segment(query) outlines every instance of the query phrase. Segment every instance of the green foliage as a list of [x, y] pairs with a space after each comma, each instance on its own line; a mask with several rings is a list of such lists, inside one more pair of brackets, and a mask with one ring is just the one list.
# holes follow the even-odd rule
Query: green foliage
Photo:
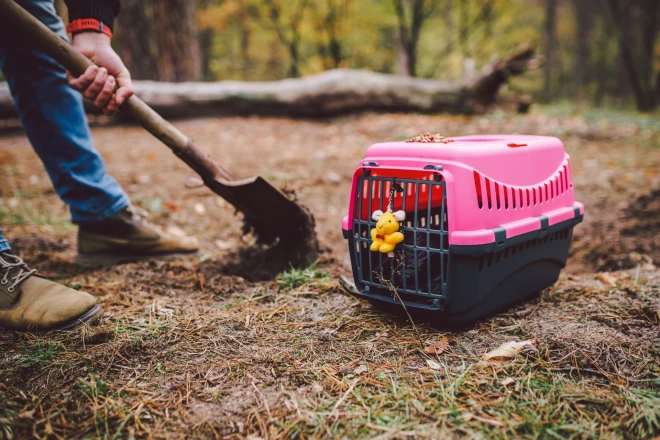
[[55, 359], [56, 355], [64, 351], [64, 346], [59, 342], [48, 339], [37, 339], [33, 341], [27, 341], [21, 338], [21, 352], [16, 360], [16, 365], [27, 368], [34, 367], [44, 367], [50, 364]]
[[[218, 0], [209, 2], [198, 13], [200, 28], [213, 31], [210, 67], [211, 76], [216, 79], [253, 80], [274, 80], [293, 76], [313, 74], [336, 67], [356, 68], [396, 74], [402, 70], [400, 23], [397, 18], [396, 5], [414, 8], [413, 4], [423, 3], [424, 18], [416, 52], [415, 71], [417, 76], [438, 79], [461, 79], [488, 66], [495, 57], [503, 57], [522, 45], [535, 47], [540, 55], [544, 46], [545, 2], [522, 0], [466, 0], [458, 2], [439, 0], [424, 0], [400, 3], [395, 0]], [[630, 92], [620, 58], [618, 36], [605, 4], [566, 2], [558, 2], [556, 39], [550, 77], [553, 98], [589, 99], [597, 104], [607, 103], [630, 102]], [[532, 72], [511, 86], [520, 93], [538, 93], [544, 86], [541, 72]], [[413, 9], [406, 9], [404, 41], [409, 44]], [[589, 51], [580, 56], [580, 43], [586, 41]], [[576, 18], [579, 11], [586, 11], [587, 20], [580, 21]], [[660, 54], [660, 43], [656, 41], [656, 54]], [[584, 74], [578, 74], [577, 69], [581, 64]], [[464, 65], [467, 59], [474, 68]]]
[[327, 281], [329, 277], [328, 275], [322, 272], [315, 270], [316, 262], [309, 267], [304, 269], [292, 268], [289, 270], [280, 274], [277, 278], [277, 283], [281, 291], [282, 290], [292, 290], [302, 286], [322, 281]]
[[78, 384], [79, 388], [83, 395], [84, 395], [90, 399], [95, 399], [99, 397], [105, 396], [108, 390], [108, 387], [103, 381], [93, 374], [90, 374], [89, 379], [90, 380], [80, 379]]

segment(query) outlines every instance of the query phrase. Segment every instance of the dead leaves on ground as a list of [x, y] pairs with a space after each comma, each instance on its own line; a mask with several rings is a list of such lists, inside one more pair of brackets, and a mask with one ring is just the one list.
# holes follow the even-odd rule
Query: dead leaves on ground
[[603, 284], [607, 286], [616, 287], [617, 283], [617, 279], [613, 277], [610, 273], [606, 272], [602, 272], [595, 275], [595, 279], [599, 281]]
[[448, 350], [449, 344], [449, 338], [445, 336], [439, 340], [431, 343], [430, 345], [425, 348], [425, 352], [432, 355], [434, 354], [438, 355]]
[[[537, 354], [538, 351], [534, 344], [535, 340], [527, 340], [525, 341], [510, 341], [502, 344], [497, 348], [482, 355], [479, 364], [501, 363], [515, 359], [518, 354], [522, 352], [529, 354]], [[432, 355], [439, 355], [447, 351], [449, 347], [449, 338], [445, 336], [439, 340], [432, 343], [425, 348], [425, 353]], [[435, 371], [442, 371], [442, 364], [435, 360], [427, 358], [426, 363], [429, 369]]]
[[521, 341], [523, 342], [514, 341], [510, 341], [502, 344], [496, 349], [486, 353], [482, 356], [481, 361], [487, 363], [498, 362], [502, 362], [514, 359], [520, 352], [535, 353], [537, 350], [534, 344], [534, 340]]

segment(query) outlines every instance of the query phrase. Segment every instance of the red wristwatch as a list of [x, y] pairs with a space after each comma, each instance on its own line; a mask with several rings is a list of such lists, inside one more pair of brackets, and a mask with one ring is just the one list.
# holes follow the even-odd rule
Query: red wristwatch
[[72, 34], [86, 30], [90, 30], [102, 33], [112, 38], [112, 32], [110, 28], [104, 25], [104, 23], [96, 19], [75, 19], [66, 26], [66, 31]]

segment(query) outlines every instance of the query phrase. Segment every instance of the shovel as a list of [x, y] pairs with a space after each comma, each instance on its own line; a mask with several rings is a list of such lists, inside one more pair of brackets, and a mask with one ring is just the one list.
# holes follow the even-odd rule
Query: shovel
[[[297, 204], [293, 197], [289, 197], [260, 177], [254, 177], [236, 180], [224, 169], [196, 146], [190, 139], [163, 118], [136, 96], [132, 96], [120, 107], [120, 111], [139, 124], [171, 149], [173, 153], [199, 174], [205, 185], [244, 214], [245, 229], [253, 231], [260, 242], [268, 244], [278, 242], [290, 248], [316, 246], [313, 217], [307, 209]], [[63, 66], [75, 76], [81, 75], [93, 63], [21, 7], [13, 0], [0, 0], [0, 27], [12, 29], [11, 36], [50, 56]]]

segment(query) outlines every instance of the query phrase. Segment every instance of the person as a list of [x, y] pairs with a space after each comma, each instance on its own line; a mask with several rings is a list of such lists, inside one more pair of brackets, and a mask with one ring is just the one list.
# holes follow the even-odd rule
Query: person
[[[99, 154], [94, 148], [83, 105], [82, 95], [110, 116], [134, 93], [129, 72], [110, 45], [115, 18], [119, 11], [119, 0], [64, 0], [68, 8], [72, 45], [98, 65], [90, 67], [79, 78], [70, 77], [62, 66], [45, 54], [4, 38], [0, 42], [0, 67], [7, 82], [27, 137], [43, 163], [57, 193], [70, 209], [72, 222], [78, 226], [78, 256], [84, 262], [126, 261], [170, 254], [190, 253], [198, 251], [198, 242], [194, 237], [170, 235], [146, 221], [144, 212], [132, 206], [126, 194], [114, 178], [109, 175]], [[102, 309], [88, 293], [71, 289], [42, 277], [12, 251], [0, 228], [0, 327], [21, 331], [30, 330], [43, 331], [72, 329], [84, 323], [93, 323], [102, 315]], [[52, 0], [14, 0], [62, 38], [68, 40], [65, 26], [57, 14]]]

